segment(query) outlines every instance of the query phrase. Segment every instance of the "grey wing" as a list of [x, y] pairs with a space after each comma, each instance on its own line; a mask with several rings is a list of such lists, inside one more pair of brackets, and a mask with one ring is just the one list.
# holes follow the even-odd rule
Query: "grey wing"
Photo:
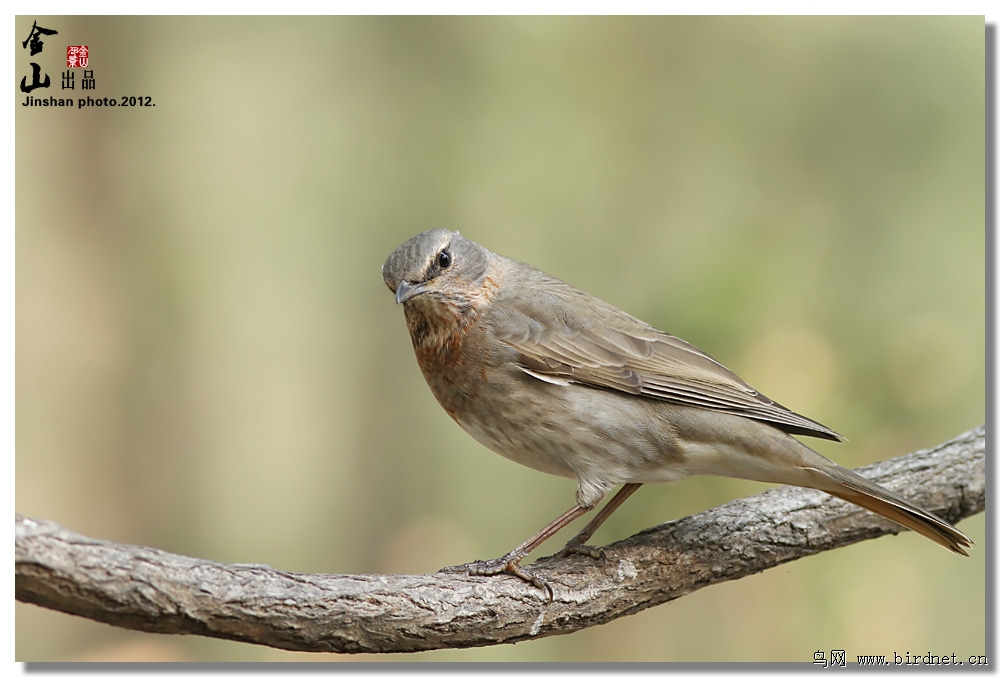
[[[612, 306], [539, 271], [527, 294], [505, 299], [491, 319], [495, 337], [516, 352], [519, 367], [536, 378], [556, 383], [575, 383], [614, 390], [682, 405], [704, 408], [767, 422], [789, 433], [840, 441], [845, 438], [822, 424], [795, 413], [761, 394], [721, 364], [685, 341], [660, 331]], [[544, 319], [532, 310], [545, 307]], [[585, 306], [589, 312], [578, 313]]]

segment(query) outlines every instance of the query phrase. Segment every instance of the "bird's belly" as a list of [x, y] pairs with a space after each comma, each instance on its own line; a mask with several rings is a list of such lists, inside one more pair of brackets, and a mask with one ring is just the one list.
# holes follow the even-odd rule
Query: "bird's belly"
[[[573, 468], [550, 440], [533, 434], [531, 429], [513, 425], [499, 425], [473, 420], [459, 420], [460, 426], [477, 441], [493, 451], [508, 459], [535, 470], [563, 477], [575, 478], [576, 474]], [[508, 431], [517, 431], [513, 436]]]
[[628, 482], [659, 482], [676, 480], [687, 475], [675, 434], [657, 408], [661, 404], [642, 398], [573, 384], [561, 385], [541, 381], [523, 373], [512, 373], [492, 383], [488, 407], [469, 407], [456, 418], [462, 428], [483, 445], [509, 459], [539, 471], [607, 486]]

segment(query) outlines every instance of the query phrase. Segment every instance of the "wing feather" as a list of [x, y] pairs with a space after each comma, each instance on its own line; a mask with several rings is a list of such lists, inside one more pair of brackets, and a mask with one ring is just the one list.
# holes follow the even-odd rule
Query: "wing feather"
[[[495, 337], [516, 352], [519, 365], [524, 371], [540, 379], [561, 384], [574, 383], [623, 392], [682, 405], [710, 409], [767, 422], [788, 432], [839, 441], [845, 438], [825, 426], [792, 411], [761, 394], [721, 364], [682, 339], [662, 332], [610, 305], [533, 268], [536, 279], [530, 281], [530, 292], [491, 306], [498, 309], [490, 319]], [[544, 319], [532, 310], [545, 307]], [[583, 317], [575, 310], [582, 307], [590, 311]]]

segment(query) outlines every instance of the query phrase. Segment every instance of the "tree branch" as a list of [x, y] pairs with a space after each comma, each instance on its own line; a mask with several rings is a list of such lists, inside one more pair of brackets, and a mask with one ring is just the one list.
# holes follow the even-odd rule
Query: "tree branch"
[[[333, 575], [284, 572], [262, 565], [229, 565], [172, 554], [151, 548], [91, 539], [52, 523], [16, 516], [16, 599], [126, 628], [162, 633], [202, 635], [302, 651], [351, 653], [407, 652], [508, 643], [580, 630], [669, 601], [715, 583], [737, 579], [805, 556], [900, 530], [894, 523], [817, 491], [783, 487], [647, 530], [605, 548], [607, 563], [578, 556], [565, 559], [544, 558], [530, 567], [551, 581], [555, 599], [546, 605], [542, 591], [510, 576], [468, 579], [462, 574], [400, 575]], [[868, 466], [860, 473], [904, 495], [953, 522], [985, 510], [985, 426], [980, 426], [938, 447]]]

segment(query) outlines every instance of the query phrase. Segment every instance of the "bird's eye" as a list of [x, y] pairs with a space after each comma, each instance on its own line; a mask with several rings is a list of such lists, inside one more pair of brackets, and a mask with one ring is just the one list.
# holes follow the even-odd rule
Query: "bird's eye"
[[446, 269], [451, 265], [452, 261], [452, 256], [447, 250], [443, 250], [438, 254], [437, 261], [438, 264], [441, 269]]

